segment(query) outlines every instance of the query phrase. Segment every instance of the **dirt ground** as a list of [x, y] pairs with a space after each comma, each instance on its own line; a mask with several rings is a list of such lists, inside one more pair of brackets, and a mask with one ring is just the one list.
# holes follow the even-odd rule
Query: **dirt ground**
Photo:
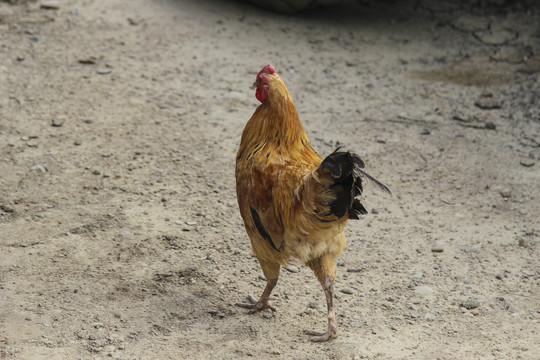
[[[539, 359], [540, 345], [540, 6], [518, 1], [472, 1], [348, 2], [338, 7], [289, 16], [272, 13], [246, 3], [223, 1], [167, 0], [69, 0], [0, 4], [0, 359]], [[235, 154], [243, 127], [258, 104], [251, 86], [259, 69], [268, 62], [276, 66], [289, 88], [313, 145], [325, 156], [340, 144], [362, 155], [370, 173], [391, 187], [395, 197], [388, 198], [367, 187], [363, 202], [371, 213], [346, 227], [349, 245], [338, 262], [336, 305], [340, 338], [324, 344], [311, 343], [302, 330], [327, 327], [324, 294], [310, 270], [297, 262], [283, 271], [276, 290], [278, 311], [251, 315], [233, 305], [251, 292], [258, 296], [265, 285], [237, 209], [234, 176]]]

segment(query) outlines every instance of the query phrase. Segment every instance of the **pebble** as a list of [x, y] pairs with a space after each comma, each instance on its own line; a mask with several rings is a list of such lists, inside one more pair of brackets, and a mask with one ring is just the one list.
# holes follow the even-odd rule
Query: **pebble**
[[47, 170], [43, 165], [37, 164], [35, 166], [34, 164], [31, 168], [32, 171], [37, 171], [43, 173], [47, 171]]
[[440, 253], [444, 251], [444, 249], [439, 241], [436, 241], [434, 246], [431, 249], [432, 252]]
[[263, 317], [267, 319], [271, 319], [273, 317], [272, 313], [266, 312], [264, 312]]
[[97, 72], [99, 75], [103, 75], [110, 74], [112, 71], [112, 69], [108, 68], [104, 68], [102, 69], [98, 69]]
[[528, 159], [522, 159], [524, 160], [520, 160], [520, 165], [524, 166], [525, 167], [531, 167], [535, 165], [535, 161]]
[[416, 287], [415, 288], [415, 293], [425, 296], [431, 295], [435, 292], [434, 291], [431, 287], [427, 286], [418, 286]]
[[54, 119], [51, 121], [51, 125], [54, 127], [59, 127], [63, 126], [64, 122], [63, 120]]
[[17, 57], [17, 61], [21, 62], [25, 60], [25, 56], [23, 55], [18, 55]]
[[379, 210], [375, 208], [372, 208], [371, 211], [372, 214], [379, 214]]
[[424, 316], [424, 320], [428, 321], [432, 321], [436, 319], [436, 316], [434, 314], [427, 312]]
[[38, 147], [38, 145], [37, 141], [33, 140], [30, 140], [26, 143], [28, 147]]
[[316, 309], [318, 305], [317, 302], [310, 302], [308, 305], [308, 307], [312, 309]]
[[83, 120], [86, 124], [90, 124], [94, 122], [94, 119], [92, 118], [86, 118]]
[[32, 41], [37, 42], [41, 41], [42, 37], [41, 39], [41, 36], [37, 35], [32, 35], [34, 36], [30, 36], [29, 39]]
[[521, 247], [528, 248], [529, 246], [529, 244], [527, 240], [523, 238], [520, 238], [518, 241], [518, 245]]
[[58, 10], [60, 7], [60, 5], [58, 1], [43, 1], [40, 6], [42, 9], [51, 10]]
[[476, 100], [474, 104], [478, 107], [484, 110], [496, 109], [500, 109], [502, 106], [502, 102], [499, 98], [490, 96], [488, 97], [482, 96]]
[[99, 170], [95, 169], [92, 171], [93, 176], [94, 175], [100, 175], [101, 173]]
[[299, 268], [297, 266], [291, 265], [289, 265], [284, 268], [290, 272], [294, 273], [298, 273], [299, 272]]
[[410, 279], [416, 281], [420, 280], [421, 278], [422, 280], [423, 274], [421, 273], [413, 273], [412, 275], [411, 273]]
[[105, 326], [104, 325], [102, 322], [95, 322], [91, 324], [93, 327], [97, 329], [97, 328], [101, 328]]
[[341, 289], [341, 292], [347, 294], [352, 294], [356, 291], [352, 288], [348, 287], [345, 287]]
[[510, 198], [511, 196], [511, 191], [507, 189], [504, 189], [499, 192], [502, 197], [505, 198]]
[[460, 301], [460, 307], [462, 307], [468, 310], [474, 309], [479, 307], [480, 306], [480, 302], [478, 300], [472, 299], [466, 299], [468, 300], [464, 300]]
[[420, 134], [423, 135], [430, 135], [431, 133], [429, 129], [423, 129]]
[[265, 278], [264, 274], [259, 274], [259, 279], [264, 280], [262, 281], [267, 281], [266, 276]]

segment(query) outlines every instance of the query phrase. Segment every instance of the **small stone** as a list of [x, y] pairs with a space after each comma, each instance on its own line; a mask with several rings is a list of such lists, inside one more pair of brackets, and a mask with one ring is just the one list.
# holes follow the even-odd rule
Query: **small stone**
[[267, 319], [271, 319], [273, 317], [272, 313], [266, 312], [264, 312], [263, 317]]
[[99, 75], [103, 75], [110, 74], [112, 71], [112, 69], [108, 68], [104, 68], [102, 69], [98, 69], [97, 72]]
[[476, 309], [474, 309], [470, 311], [471, 314], [475, 316], [479, 315], [479, 311]]
[[63, 126], [64, 122], [63, 120], [54, 119], [51, 121], [51, 125], [54, 127], [59, 127]]
[[29, 37], [30, 40], [36, 42], [42, 41], [40, 40], [42, 39], [41, 36], [37, 35], [32, 35], [34, 36]]
[[90, 124], [94, 122], [94, 119], [92, 118], [87, 118], [83, 120], [86, 124]]
[[489, 130], [496, 130], [496, 125], [492, 122], [489, 121], [485, 123], [485, 128]]
[[97, 329], [100, 328], [104, 327], [104, 324], [101, 322], [95, 322], [91, 324], [93, 327]]
[[522, 159], [524, 160], [520, 160], [520, 165], [524, 166], [525, 167], [531, 167], [535, 165], [535, 161], [534, 161], [530, 159]]
[[518, 245], [521, 247], [528, 248], [529, 246], [529, 244], [527, 240], [523, 238], [520, 238], [518, 241]]
[[502, 102], [498, 97], [488, 96], [482, 96], [476, 100], [474, 104], [478, 107], [484, 110], [499, 109], [502, 107]]
[[379, 210], [375, 208], [372, 208], [371, 211], [371, 213], [377, 215], [375, 214], [379, 214]]
[[423, 274], [421, 273], [413, 273], [412, 275], [411, 273], [410, 279], [416, 281], [420, 280], [421, 278], [422, 280]]
[[74, 143], [74, 145], [79, 146], [83, 143], [79, 140], [75, 140]]
[[297, 266], [291, 265], [289, 265], [284, 268], [290, 272], [294, 273], [298, 273], [299, 272], [299, 268]]
[[310, 302], [308, 305], [308, 307], [312, 309], [316, 309], [318, 305], [317, 302]]
[[336, 261], [336, 265], [341, 267], [345, 266], [345, 261], [343, 259], [339, 259]]
[[430, 135], [431, 133], [429, 129], [423, 129], [420, 134], [423, 135]]
[[44, 166], [40, 164], [35, 164], [37, 165], [33, 165], [31, 168], [32, 171], [36, 171], [42, 173], [46, 172], [47, 170]]
[[28, 147], [34, 147], [34, 148], [38, 147], [38, 142], [34, 140], [30, 140], [26, 143]]
[[94, 175], [100, 175], [101, 173], [99, 170], [95, 169], [92, 171], [93, 176]]
[[60, 5], [58, 1], [43, 1], [40, 6], [42, 9], [49, 10], [58, 10], [60, 7]]
[[259, 274], [259, 279], [264, 280], [262, 281], [267, 281], [267, 280], [264, 274], [260, 273], [262, 274]]
[[417, 286], [414, 291], [418, 294], [424, 296], [426, 296], [433, 295], [434, 291], [431, 287], [427, 286]]
[[444, 251], [444, 249], [439, 241], [436, 241], [435, 245], [431, 248], [431, 251], [436, 253], [440, 253]]
[[23, 55], [18, 55], [17, 57], [17, 61], [21, 62], [25, 60], [25, 56]]
[[436, 318], [437, 317], [433, 314], [428, 312], [424, 315], [424, 320], [429, 321], [434, 321]]
[[510, 198], [511, 196], [511, 191], [507, 189], [504, 189], [499, 192], [502, 197], [505, 198]]
[[479, 307], [480, 306], [480, 302], [478, 300], [472, 299], [468, 299], [466, 300], [462, 300], [459, 305], [464, 308], [468, 310], [474, 309]]
[[352, 288], [348, 287], [345, 287], [341, 289], [341, 292], [345, 294], [352, 294], [356, 291]]

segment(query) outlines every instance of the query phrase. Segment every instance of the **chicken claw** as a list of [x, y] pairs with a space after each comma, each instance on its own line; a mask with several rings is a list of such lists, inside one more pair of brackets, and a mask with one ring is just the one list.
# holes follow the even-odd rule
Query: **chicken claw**
[[270, 300], [277, 300], [277, 298], [273, 296], [269, 296], [271, 292], [276, 285], [279, 278], [276, 278], [268, 281], [264, 291], [259, 300], [257, 300], [254, 296], [250, 294], [247, 299], [248, 299], [249, 303], [236, 303], [236, 307], [237, 306], [248, 309], [252, 309], [251, 313], [257, 312], [265, 309], [269, 309], [275, 312], [276, 308], [270, 303]]
[[250, 294], [247, 298], [249, 302], [250, 303], [236, 303], [236, 306], [242, 307], [243, 308], [250, 309], [254, 310], [251, 312], [257, 312], [265, 309], [269, 309], [275, 312], [276, 308], [271, 304], [269, 300], [274, 300], [278, 299], [272, 296], [269, 296], [265, 298], [261, 297], [258, 301], [253, 295]]
[[308, 335], [312, 336], [311, 340], [314, 342], [323, 342], [328, 341], [328, 340], [337, 338], [337, 327], [335, 326], [335, 322], [333, 323], [329, 323], [329, 327], [327, 331], [326, 332], [322, 332], [314, 330], [305, 330], [304, 332]]

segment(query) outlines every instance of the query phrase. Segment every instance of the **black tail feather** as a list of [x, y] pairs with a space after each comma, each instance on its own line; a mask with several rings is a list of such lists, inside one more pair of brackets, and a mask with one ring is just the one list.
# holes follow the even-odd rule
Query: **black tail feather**
[[368, 214], [365, 208], [356, 197], [360, 196], [363, 192], [362, 179], [366, 179], [371, 183], [384, 192], [391, 195], [390, 189], [362, 170], [365, 166], [363, 160], [357, 155], [348, 151], [347, 152], [341, 151], [339, 147], [331, 154], [324, 159], [316, 172], [323, 173], [327, 168], [333, 178], [330, 187], [337, 197], [329, 204], [330, 208], [327, 215], [334, 215], [339, 218], [347, 214], [350, 219], [358, 219], [360, 215]]

